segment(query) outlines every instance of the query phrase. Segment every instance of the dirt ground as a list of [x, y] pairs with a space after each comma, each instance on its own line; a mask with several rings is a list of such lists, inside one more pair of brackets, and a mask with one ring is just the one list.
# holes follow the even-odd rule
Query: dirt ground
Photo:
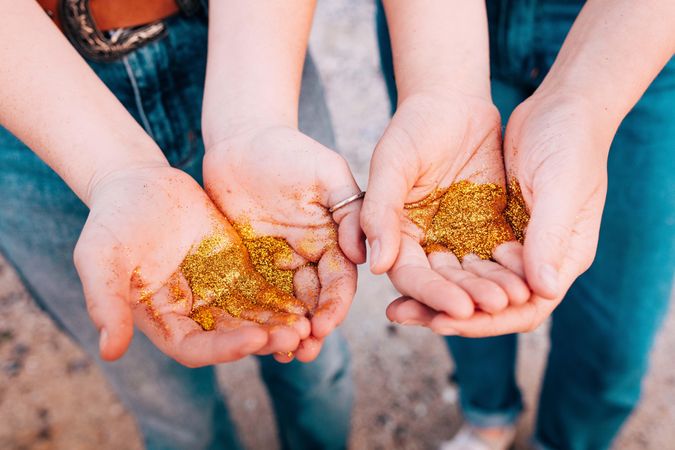
[[[97, 368], [37, 307], [20, 284], [14, 272], [0, 258], [0, 449], [108, 449], [112, 450], [141, 448], [133, 419], [114, 396]], [[443, 440], [449, 438], [460, 423], [456, 405], [457, 391], [449, 380], [452, 365], [441, 340], [427, 330], [396, 327], [389, 324], [384, 315], [385, 305], [397, 295], [384, 277], [375, 277], [361, 269], [360, 288], [349, 318], [343, 328], [352, 348], [357, 389], [351, 444], [352, 449], [434, 449]], [[365, 0], [325, 0], [320, 3], [312, 44], [325, 82], [337, 132], [340, 150], [346, 155], [360, 183], [365, 186], [369, 154], [387, 121], [387, 105], [384, 88], [379, 72], [373, 25], [374, 4]], [[652, 367], [646, 380], [643, 401], [617, 440], [615, 449], [675, 449], [675, 332], [675, 314], [671, 311], [654, 351]], [[252, 449], [268, 450], [278, 448], [269, 402], [260, 383], [250, 381], [256, 372], [255, 361], [248, 359], [219, 368], [219, 376], [244, 442]], [[518, 430], [523, 443], [532, 429], [532, 415], [548, 345], [545, 327], [532, 334], [522, 336], [518, 374], [528, 407]]]

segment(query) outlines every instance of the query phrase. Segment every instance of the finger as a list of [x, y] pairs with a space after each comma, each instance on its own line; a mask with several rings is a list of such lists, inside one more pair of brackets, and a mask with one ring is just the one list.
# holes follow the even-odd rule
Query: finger
[[493, 252], [493, 258], [496, 262], [516, 275], [525, 283], [529, 292], [529, 296], [513, 297], [509, 298], [510, 304], [517, 305], [528, 301], [532, 294], [529, 286], [527, 286], [523, 262], [523, 247], [521, 243], [516, 241], [512, 241], [499, 245]]
[[310, 336], [310, 337], [302, 341], [299, 346], [295, 353], [295, 357], [297, 360], [305, 363], [310, 362], [317, 358], [321, 350], [323, 344], [324, 338], [321, 339]]
[[[478, 312], [468, 319], [464, 320], [457, 320], [445, 315], [438, 315], [434, 317], [429, 326], [433, 330], [441, 334], [455, 334], [467, 337], [487, 337], [514, 333], [531, 332], [544, 323], [563, 298], [564, 292], [578, 276], [577, 264], [573, 261], [567, 260], [561, 268], [561, 281], [563, 293], [553, 300], [543, 298], [533, 294], [527, 303], [519, 305], [512, 305], [499, 313], [491, 314], [484, 312]], [[572, 247], [581, 244], [575, 235], [572, 239]]]
[[293, 276], [293, 282], [295, 297], [306, 304], [310, 314], [313, 314], [316, 309], [318, 303], [321, 286], [316, 267], [312, 265], [307, 265], [298, 269], [297, 269]]
[[353, 264], [363, 264], [366, 260], [365, 236], [360, 225], [360, 210], [354, 211], [340, 220], [338, 231], [338, 237], [340, 248]]
[[295, 356], [294, 352], [279, 352], [273, 354], [273, 358], [278, 362], [282, 364], [286, 364], [289, 363], [294, 360]]
[[356, 291], [357, 275], [356, 268], [344, 255], [336, 245], [326, 251], [319, 261], [317, 269], [321, 288], [317, 309], [311, 319], [312, 327], [312, 335], [318, 338], [324, 338], [334, 330], [345, 318], [353, 300]]
[[421, 303], [416, 300], [405, 297], [401, 297], [393, 302], [387, 307], [386, 314], [390, 321], [403, 325], [407, 325], [428, 326], [435, 316], [439, 314], [438, 312]]
[[523, 258], [523, 248], [522, 244], [516, 241], [510, 241], [501, 244], [495, 248], [492, 255], [493, 259], [498, 263], [524, 280], [525, 276]]
[[[266, 345], [258, 349], [254, 354], [261, 355], [267, 355], [277, 353], [285, 355], [285, 362], [292, 360], [292, 355], [287, 355], [295, 349], [300, 341], [300, 338], [297, 330], [288, 325], [290, 319], [292, 322], [295, 318], [284, 317], [277, 315], [269, 317], [265, 325], [250, 321], [234, 318], [225, 312], [220, 308], [210, 308], [213, 312], [216, 322], [215, 330], [230, 330], [243, 327], [257, 327], [264, 330], [268, 333], [268, 337]], [[304, 323], [308, 325], [305, 328], [309, 329], [308, 321], [305, 318]]]
[[[485, 279], [493, 282], [501, 288], [507, 295], [507, 304], [509, 300], [515, 304], [521, 304], [526, 302], [530, 297], [530, 291], [524, 280], [514, 273], [494, 261], [480, 259], [475, 255], [471, 254], [465, 256], [462, 261], [462, 266], [465, 270]], [[494, 311], [484, 310], [490, 312]]]
[[[161, 315], [173, 312], [182, 315], [190, 315], [193, 305], [193, 293], [186, 278], [182, 274], [177, 272], [170, 277], [166, 284], [162, 285], [153, 296], [153, 302], [152, 306], [156, 313]], [[143, 294], [143, 289], [139, 290], [138, 286], [133, 286], [140, 281], [132, 275], [132, 298], [140, 298]]]
[[455, 255], [449, 252], [432, 252], [429, 256], [430, 265], [433, 270], [439, 273], [448, 280], [455, 283], [466, 291], [479, 306], [483, 311], [492, 312], [496, 312], [505, 308], [508, 304], [508, 297], [502, 288], [494, 282], [488, 279], [481, 278], [470, 272], [462, 269]]
[[188, 317], [172, 313], [161, 317], [169, 332], [160, 333], [154, 324], [144, 325], [142, 330], [157, 347], [183, 365], [190, 367], [197, 367], [233, 361], [237, 360], [254, 353], [267, 344], [268, 334], [263, 328], [254, 326], [239, 327], [230, 331], [219, 330], [205, 331], [197, 324]]
[[101, 358], [109, 361], [120, 358], [129, 346], [133, 335], [133, 322], [131, 310], [128, 298], [129, 292], [130, 274], [124, 267], [119, 258], [115, 244], [109, 244], [107, 232], [97, 230], [92, 231], [86, 226], [75, 248], [74, 255], [74, 263], [82, 284], [88, 312], [100, 334], [99, 341], [99, 349]]
[[462, 288], [431, 269], [429, 262], [424, 252], [418, 243], [408, 236], [404, 234], [401, 239], [400, 252], [396, 261], [389, 273], [389, 277], [396, 289], [403, 295], [413, 298], [438, 311], [443, 311], [454, 317], [461, 318], [466, 318], [471, 316], [474, 310], [473, 300]]
[[224, 309], [216, 307], [212, 307], [208, 309], [211, 313], [215, 323], [214, 329], [221, 331], [230, 331], [245, 327], [254, 327], [264, 329], [264, 326], [258, 323], [234, 317], [227, 313]]
[[485, 312], [478, 312], [468, 319], [464, 320], [457, 320], [444, 315], [438, 315], [431, 321], [430, 328], [440, 334], [454, 334], [466, 337], [487, 337], [515, 333], [532, 332], [543, 323], [560, 301], [552, 301], [536, 296], [530, 301], [521, 305], [513, 305], [498, 313], [492, 314]]
[[[318, 303], [319, 293], [321, 288], [316, 267], [312, 266], [306, 266], [297, 270], [294, 276], [294, 285], [296, 297], [307, 304], [312, 314], [315, 310]], [[301, 362], [309, 362], [315, 359], [321, 348], [323, 339], [318, 339], [310, 335], [301, 341], [293, 356]], [[282, 354], [274, 358], [281, 362], [288, 362], [292, 359], [285, 354]]]
[[[257, 294], [259, 297], [258, 301], [263, 305], [268, 303], [270, 298], [276, 309], [281, 311], [274, 314], [285, 314], [293, 316], [305, 316], [308, 311], [307, 305], [298, 299], [273, 285], [270, 285], [268, 289], [262, 290]], [[268, 311], [250, 311], [251, 314], [255, 314], [260, 313], [264, 315], [268, 313]], [[265, 280], [261, 277], [260, 277], [263, 281]]]
[[370, 245], [370, 265], [372, 273], [379, 274], [387, 272], [395, 263], [399, 250], [401, 240], [400, 219], [408, 193], [412, 189], [417, 168], [415, 162], [406, 160], [411, 151], [395, 152], [398, 146], [391, 125], [381, 139], [375, 150], [371, 161], [368, 186], [361, 213], [361, 226]]
[[290, 257], [286, 254], [280, 254], [275, 257], [274, 263], [279, 269], [286, 270], [295, 270], [309, 262], [308, 260], [294, 251], [290, 253]]
[[524, 243], [524, 267], [528, 282], [533, 291], [542, 297], [552, 299], [557, 297], [561, 289], [561, 285], [559, 272], [567, 250], [576, 218], [580, 209], [575, 198], [564, 185], [552, 179], [544, 183], [540, 183], [537, 190], [533, 190], [533, 203]]
[[[445, 315], [436, 315], [428, 326], [434, 331], [441, 334], [454, 334], [473, 338], [494, 336], [514, 333], [531, 332], [544, 323], [563, 298], [563, 293], [554, 300], [546, 299], [536, 295], [532, 295], [528, 302], [518, 305], [512, 305], [499, 313], [491, 314], [484, 312], [478, 312], [468, 319], [464, 320], [457, 320]], [[566, 261], [561, 268], [561, 282], [565, 291], [578, 275], [577, 267], [574, 262]]]
[[280, 353], [281, 354], [286, 354], [291, 360], [293, 355], [288, 355], [289, 353], [293, 353], [298, 347], [301, 341], [300, 337], [296, 331], [286, 326], [274, 326], [269, 329], [269, 338], [266, 346], [262, 347], [256, 354], [263, 355]]
[[[338, 224], [338, 241], [341, 249], [344, 253], [353, 263], [358, 264], [365, 262], [366, 256], [364, 237], [360, 225], [359, 218], [362, 200], [358, 199], [336, 210], [332, 215], [333, 220]], [[323, 201], [325, 207], [329, 208], [350, 197], [362, 191], [354, 179], [348, 164], [343, 158], [336, 154], [336, 162], [331, 165], [324, 165], [319, 168], [319, 178], [325, 193]]]
[[298, 337], [298, 339], [303, 339], [309, 336], [311, 332], [311, 326], [309, 321], [306, 317], [288, 313], [265, 310], [250, 310], [242, 312], [241, 319], [264, 325], [269, 328], [276, 327], [284, 327], [293, 331]]

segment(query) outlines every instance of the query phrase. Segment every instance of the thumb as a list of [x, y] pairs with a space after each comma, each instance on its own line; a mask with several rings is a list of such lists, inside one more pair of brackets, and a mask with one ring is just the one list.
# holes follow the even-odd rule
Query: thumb
[[385, 273], [392, 267], [398, 255], [400, 242], [401, 226], [400, 221], [405, 201], [414, 181], [408, 172], [412, 167], [396, 154], [391, 152], [387, 142], [387, 133], [385, 132], [372, 157], [370, 168], [368, 186], [361, 212], [361, 225], [370, 246], [371, 254], [371, 271], [376, 274]]
[[131, 311], [128, 301], [129, 287], [129, 277], [125, 277], [125, 272], [120, 262], [114, 245], [106, 246], [100, 238], [102, 233], [96, 233], [98, 237], [88, 233], [86, 227], [75, 249], [74, 256], [75, 265], [82, 284], [89, 315], [100, 333], [99, 347], [101, 358], [110, 361], [120, 358], [125, 352], [129, 346], [133, 335], [133, 323]]
[[544, 298], [555, 299], [560, 295], [562, 286], [560, 274], [560, 270], [566, 255], [580, 208], [573, 192], [563, 183], [549, 182], [538, 190], [533, 190], [533, 201], [530, 218], [525, 236], [523, 253], [525, 274], [528, 282], [534, 292]]

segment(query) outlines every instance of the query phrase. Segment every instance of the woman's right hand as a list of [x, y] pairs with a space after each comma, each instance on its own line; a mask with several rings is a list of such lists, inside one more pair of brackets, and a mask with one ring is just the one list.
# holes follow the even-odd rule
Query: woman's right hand
[[289, 296], [282, 310], [259, 311], [253, 321], [234, 317], [221, 310], [216, 313], [212, 331], [206, 331], [189, 316], [193, 313], [193, 294], [181, 266], [187, 255], [193, 254], [203, 240], [217, 233], [237, 256], [231, 263], [231, 272], [218, 275], [233, 277], [239, 280], [255, 280], [260, 290], [255, 296], [277, 292], [253, 270], [245, 249], [236, 233], [197, 183], [185, 173], [164, 165], [118, 170], [108, 174], [91, 186], [89, 199], [90, 213], [75, 250], [75, 264], [81, 279], [90, 316], [100, 332], [100, 351], [103, 359], [113, 360], [122, 356], [130, 344], [134, 324], [163, 352], [186, 366], [195, 367], [236, 360], [250, 354], [264, 354], [294, 351], [301, 340], [309, 335], [310, 325], [304, 314], [306, 310], [303, 304]]

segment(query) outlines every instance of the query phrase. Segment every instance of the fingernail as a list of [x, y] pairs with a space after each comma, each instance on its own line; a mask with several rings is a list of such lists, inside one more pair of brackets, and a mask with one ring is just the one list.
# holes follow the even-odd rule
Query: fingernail
[[539, 273], [540, 279], [547, 289], [551, 292], [557, 293], [558, 289], [558, 274], [552, 265], [548, 264], [544, 264], [540, 269]]
[[449, 328], [441, 328], [439, 329], [433, 330], [438, 334], [445, 336], [455, 336], [459, 334], [455, 329]]
[[370, 268], [374, 267], [377, 263], [379, 259], [380, 255], [380, 245], [379, 240], [375, 239], [372, 243], [370, 247], [371, 253]]
[[100, 351], [103, 352], [107, 345], [108, 339], [108, 333], [106, 328], [102, 328], [100, 331], [99, 346]]
[[399, 324], [406, 326], [418, 326], [423, 325], [423, 323], [419, 321], [415, 320], [407, 320], [402, 322]]

